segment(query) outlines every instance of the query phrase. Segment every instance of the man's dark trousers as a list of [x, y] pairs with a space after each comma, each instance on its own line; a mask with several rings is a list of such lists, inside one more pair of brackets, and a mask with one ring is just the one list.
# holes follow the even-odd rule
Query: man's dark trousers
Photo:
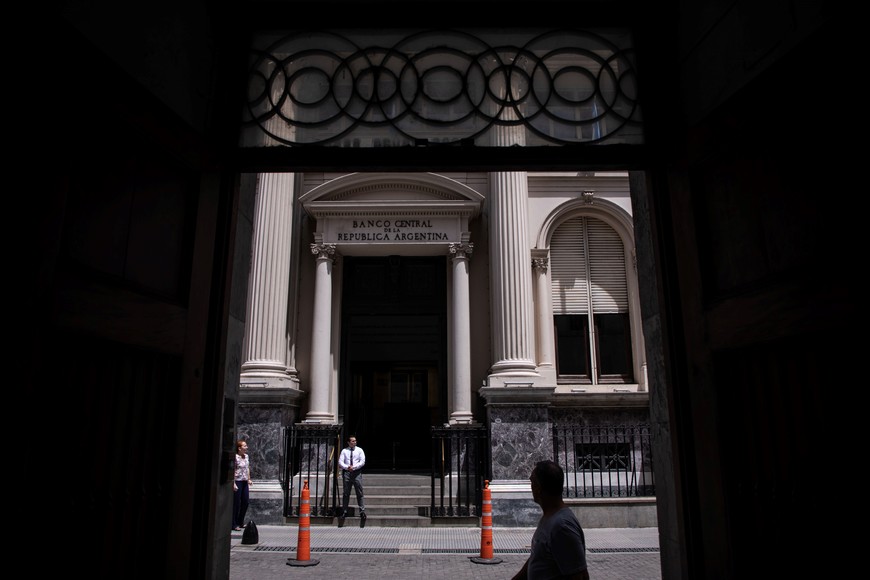
[[362, 471], [349, 471], [345, 470], [342, 472], [343, 482], [343, 491], [342, 516], [346, 515], [350, 497], [350, 492], [352, 486], [355, 491], [358, 505], [361, 513], [365, 510], [363, 489], [362, 476]]

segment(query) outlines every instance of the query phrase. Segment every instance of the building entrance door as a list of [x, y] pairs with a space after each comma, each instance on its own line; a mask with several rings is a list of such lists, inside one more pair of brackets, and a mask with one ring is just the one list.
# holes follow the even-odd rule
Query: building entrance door
[[376, 469], [423, 470], [430, 467], [430, 427], [436, 420], [439, 378], [436, 365], [428, 364], [357, 363], [352, 370], [353, 394], [351, 398], [359, 402], [349, 413], [348, 428], [355, 423], [357, 427], [353, 431], [367, 450], [367, 460], [369, 467]]
[[346, 435], [354, 434], [365, 451], [369, 469], [411, 471], [428, 469], [430, 462], [430, 426], [446, 422], [446, 259], [442, 257], [346, 257], [342, 298], [342, 361], [339, 380], [339, 404]]

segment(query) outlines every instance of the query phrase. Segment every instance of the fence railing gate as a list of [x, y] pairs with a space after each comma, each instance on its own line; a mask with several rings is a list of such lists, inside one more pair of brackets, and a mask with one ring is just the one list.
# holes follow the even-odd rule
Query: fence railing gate
[[479, 426], [451, 426], [449, 427], [432, 427], [432, 447], [431, 494], [430, 517], [458, 517], [481, 516], [482, 492], [485, 480], [489, 478], [488, 459], [489, 448], [486, 428]]
[[655, 496], [652, 448], [650, 440], [650, 426], [646, 424], [628, 425], [553, 425], [553, 452], [555, 460], [565, 471], [565, 496], [570, 498], [599, 497], [646, 497]]
[[341, 425], [314, 425], [296, 424], [284, 428], [283, 456], [281, 459], [280, 481], [284, 496], [284, 517], [298, 517], [303, 483], [307, 480], [309, 484], [310, 517], [333, 517], [339, 500], [337, 455], [341, 452]]

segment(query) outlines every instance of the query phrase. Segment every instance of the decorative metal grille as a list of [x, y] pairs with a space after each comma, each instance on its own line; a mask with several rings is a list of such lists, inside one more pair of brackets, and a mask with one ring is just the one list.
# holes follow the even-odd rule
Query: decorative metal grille
[[377, 33], [302, 32], [287, 34], [261, 34], [255, 39], [249, 71], [247, 104], [243, 116], [242, 147], [321, 145], [348, 147], [420, 146], [425, 145], [527, 146], [612, 143], [642, 144], [643, 140], [633, 50], [628, 32], [579, 30], [474, 32], [457, 30], [412, 32], [387, 30]]
[[648, 424], [632, 425], [554, 425], [552, 433], [554, 459], [565, 471], [565, 497], [642, 497], [655, 495], [655, 487], [650, 428]]
[[577, 443], [576, 450], [577, 471], [592, 471], [628, 469], [631, 467], [631, 449], [629, 443]]

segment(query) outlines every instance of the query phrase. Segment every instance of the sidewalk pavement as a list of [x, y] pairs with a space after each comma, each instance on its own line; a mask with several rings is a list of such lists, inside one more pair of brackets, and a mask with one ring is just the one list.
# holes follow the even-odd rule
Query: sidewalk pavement
[[[471, 558], [480, 559], [480, 529], [463, 527], [391, 528], [367, 526], [361, 530], [350, 517], [345, 527], [310, 526], [310, 561], [317, 561], [317, 565], [291, 566], [288, 561], [297, 561], [298, 525], [257, 526], [258, 544], [242, 545], [243, 532], [233, 532], [230, 565], [230, 580], [269, 580], [281, 578], [333, 579], [343, 576], [359, 580], [406, 580], [419, 578], [482, 579], [510, 579], [527, 559], [534, 528], [493, 528], [493, 559], [477, 564]], [[661, 580], [658, 537], [658, 528], [584, 529], [587, 547], [587, 561], [590, 577], [595, 580]]]

